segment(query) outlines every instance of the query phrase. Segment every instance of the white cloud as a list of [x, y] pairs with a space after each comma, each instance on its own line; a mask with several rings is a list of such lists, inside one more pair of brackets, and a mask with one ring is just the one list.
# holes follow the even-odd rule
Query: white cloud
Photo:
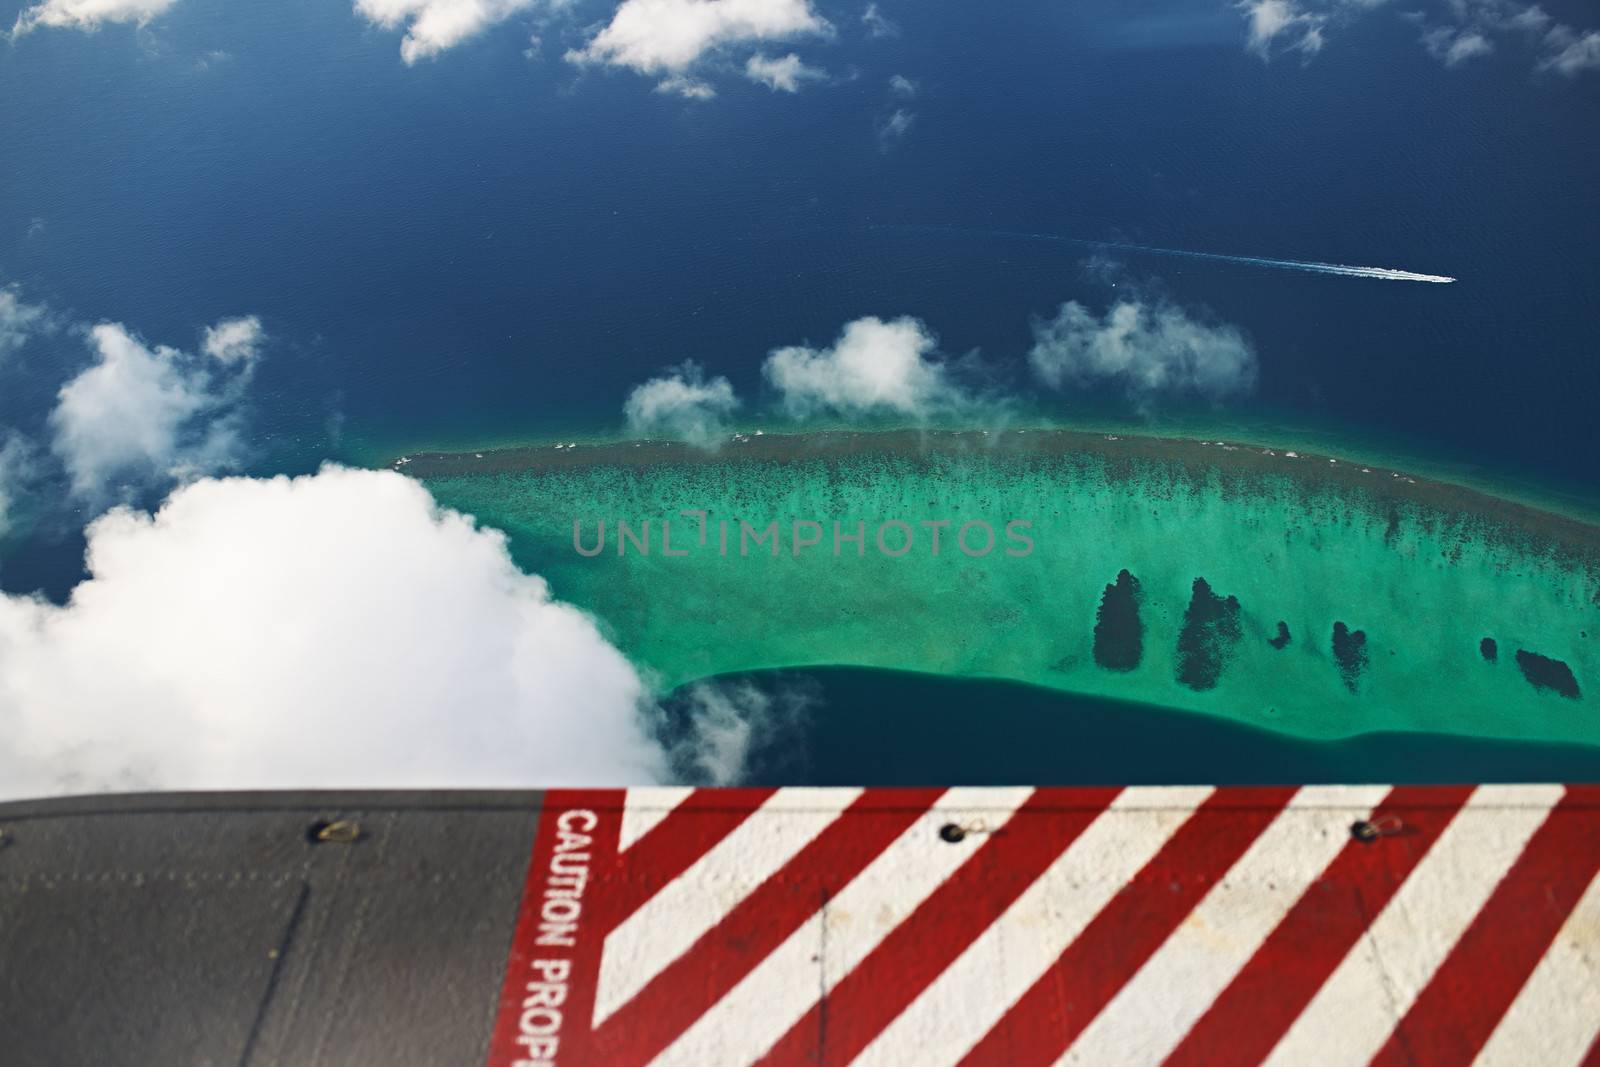
[[873, 38], [882, 38], [899, 36], [900, 30], [899, 25], [883, 15], [877, 3], [873, 2], [867, 4], [862, 16], [862, 22], [866, 27], [869, 36]]
[[1560, 33], [1552, 31], [1549, 40], [1550, 52], [1539, 64], [1541, 70], [1553, 70], [1563, 75], [1571, 77], [1588, 70], [1600, 70], [1600, 31], [1589, 31], [1580, 35], [1566, 27], [1559, 27]]
[[1506, 15], [1504, 22], [1506, 28], [1537, 35], [1545, 33], [1553, 20], [1550, 15], [1537, 5], [1531, 5]]
[[904, 108], [896, 108], [888, 115], [877, 122], [876, 130], [880, 145], [885, 148], [903, 138], [911, 130], [916, 118], [916, 113]]
[[1448, 27], [1438, 27], [1425, 32], [1422, 37], [1423, 44], [1430, 54], [1439, 59], [1447, 66], [1455, 66], [1471, 58], [1490, 54], [1494, 49], [1493, 45], [1482, 33]]
[[797, 93], [805, 80], [826, 80], [826, 73], [820, 69], [806, 66], [797, 54], [791, 53], [779, 58], [770, 58], [763, 53], [756, 53], [747, 60], [745, 71], [746, 77], [777, 91]]
[[198, 72], [203, 72], [232, 63], [234, 58], [231, 53], [221, 50], [212, 50], [204, 53], [194, 60], [194, 69]]
[[655, 378], [635, 388], [625, 402], [624, 411], [630, 433], [640, 436], [669, 436], [702, 447], [710, 447], [725, 433], [727, 417], [740, 405], [728, 378], [719, 376], [706, 381], [702, 368], [690, 360], [667, 375]]
[[37, 332], [48, 325], [45, 308], [40, 305], [31, 305], [23, 302], [15, 286], [0, 287], [0, 360], [19, 349]]
[[[1581, 31], [1556, 21], [1537, 4], [1508, 0], [1444, 0], [1424, 10], [1403, 10], [1400, 16], [1422, 26], [1421, 43], [1426, 50], [1449, 68], [1498, 51], [1507, 43], [1535, 54], [1537, 69], [1573, 76], [1585, 70], [1600, 69], [1600, 31]], [[1265, 58], [1280, 51], [1297, 50], [1309, 55], [1322, 49], [1328, 31], [1385, 4], [1388, 0], [1236, 0], [1236, 6], [1245, 14], [1249, 29], [1248, 46]]]
[[687, 99], [706, 100], [713, 99], [717, 95], [715, 89], [706, 82], [683, 75], [670, 75], [662, 80], [655, 88], [656, 92], [683, 97]]
[[1582, 32], [1555, 20], [1537, 4], [1523, 4], [1510, 0], [1447, 0], [1445, 24], [1425, 31], [1422, 40], [1428, 51], [1449, 66], [1454, 66], [1467, 59], [1497, 50], [1497, 41], [1505, 41], [1536, 52], [1536, 69], [1574, 76], [1586, 69], [1600, 68], [1600, 32]]
[[14, 36], [20, 36], [38, 27], [71, 28], [92, 32], [109, 23], [128, 23], [145, 24], [172, 8], [178, 0], [45, 0], [21, 11], [12, 31]]
[[401, 44], [401, 57], [407, 65], [434, 56], [535, 5], [540, 0], [355, 0], [355, 11], [378, 26], [391, 31], [405, 25], [406, 32]]
[[64, 607], [25, 597], [0, 596], [0, 793], [8, 797], [111, 789], [164, 789], [516, 787], [657, 781], [665, 776], [663, 752], [651, 739], [641, 678], [584, 612], [552, 598], [545, 582], [514, 567], [502, 535], [436, 506], [422, 485], [394, 473], [333, 468], [301, 478], [202, 480], [177, 490], [156, 515], [117, 508], [88, 527], [88, 577]]
[[801, 419], [825, 413], [847, 416], [891, 413], [921, 418], [969, 406], [973, 402], [952, 380], [946, 365], [929, 357], [936, 352], [936, 339], [921, 321], [907, 316], [886, 322], [876, 317], [865, 317], [848, 323], [832, 347], [819, 349], [800, 345], [772, 350], [763, 365], [764, 377], [777, 392], [787, 414]]
[[751, 769], [778, 762], [778, 771], [794, 774], [794, 758], [817, 697], [812, 689], [781, 682], [766, 691], [749, 680], [713, 681], [695, 683], [673, 696], [689, 728], [673, 738], [668, 750], [671, 765], [686, 781], [724, 787], [742, 782]]
[[260, 320], [257, 316], [251, 315], [221, 321], [215, 325], [206, 329], [203, 344], [203, 352], [226, 363], [248, 362], [255, 359], [265, 336]]
[[1308, 55], [1319, 51], [1324, 42], [1323, 28], [1327, 20], [1326, 16], [1301, 9], [1291, 0], [1240, 0], [1237, 6], [1245, 13], [1249, 30], [1249, 47], [1266, 59], [1275, 51], [1299, 51]]
[[102, 323], [88, 331], [96, 362], [62, 387], [49, 421], [53, 432], [52, 449], [66, 466], [76, 495], [100, 500], [116, 490], [170, 478], [183, 478], [236, 466], [239, 458], [238, 424], [239, 406], [252, 359], [235, 355], [230, 362], [194, 356], [166, 346], [149, 347], [120, 324]]
[[11, 530], [15, 505], [27, 481], [32, 477], [36, 464], [35, 452], [31, 444], [18, 433], [12, 431], [0, 435], [0, 539]]
[[1160, 393], [1196, 393], [1213, 400], [1251, 390], [1257, 377], [1257, 359], [1253, 345], [1233, 325], [1202, 322], [1183, 309], [1165, 300], [1123, 299], [1111, 306], [1102, 318], [1075, 301], [1063, 303], [1054, 319], [1035, 319], [1029, 360], [1040, 380], [1054, 388], [1105, 381], [1121, 382], [1141, 406]]
[[906, 107], [897, 105], [895, 101], [910, 101], [918, 95], [920, 87], [916, 82], [900, 74], [890, 76], [887, 83], [889, 100], [873, 122], [880, 149], [886, 152], [910, 131], [917, 117], [915, 112]]
[[598, 31], [583, 48], [570, 51], [566, 58], [574, 63], [618, 65], [646, 74], [683, 73], [709, 51], [732, 45], [829, 34], [832, 28], [811, 6], [810, 0], [622, 0], [608, 24]]

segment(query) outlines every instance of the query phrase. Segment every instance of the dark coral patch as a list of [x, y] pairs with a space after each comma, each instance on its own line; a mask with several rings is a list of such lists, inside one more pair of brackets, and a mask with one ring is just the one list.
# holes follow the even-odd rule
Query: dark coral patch
[[1492, 662], [1496, 662], [1498, 655], [1497, 643], [1494, 638], [1485, 636], [1480, 642], [1479, 650], [1482, 657], [1485, 661]]
[[1094, 629], [1093, 655], [1096, 663], [1103, 668], [1120, 671], [1131, 671], [1137, 667], [1142, 658], [1143, 626], [1139, 613], [1140, 583], [1126, 568], [1118, 573], [1115, 582], [1105, 586]]
[[1363, 630], [1351, 630], [1341, 621], [1336, 621], [1333, 628], [1332, 639], [1333, 654], [1346, 687], [1353, 693], [1357, 691], [1360, 678], [1367, 664], [1366, 636]]
[[1216, 595], [1204, 578], [1195, 578], [1191, 598], [1178, 639], [1176, 674], [1179, 682], [1195, 690], [1209, 689], [1215, 687], [1224, 668], [1242, 634], [1239, 602], [1233, 595], [1223, 598]]
[[1281, 650], [1287, 647], [1291, 642], [1291, 635], [1286, 621], [1278, 620], [1276, 636], [1270, 638], [1268, 642], [1274, 649]]
[[1516, 661], [1527, 681], [1538, 691], [1551, 690], [1568, 699], [1578, 699], [1580, 695], [1578, 683], [1569, 666], [1562, 661], [1525, 650], [1517, 650]]

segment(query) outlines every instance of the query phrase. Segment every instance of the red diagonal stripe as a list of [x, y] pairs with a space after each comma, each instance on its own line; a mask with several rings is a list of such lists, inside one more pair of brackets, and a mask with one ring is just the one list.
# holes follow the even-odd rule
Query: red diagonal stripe
[[1598, 1034], [1581, 1063], [1578, 1067], [1600, 1067], [1600, 1034]]
[[1051, 1065], [1158, 948], [1281, 811], [1296, 789], [1222, 789], [1212, 795], [1088, 926], [961, 1062], [963, 1067]]
[[[613, 868], [624, 796], [622, 789], [578, 790], [561, 788], [544, 794], [517, 923], [514, 931], [488, 1059], [488, 1067], [507, 1067], [528, 1061], [535, 1048], [559, 1050], [562, 1059], [580, 1060], [591, 1013], [607, 916], [609, 890], [603, 871]], [[552, 857], [563, 844], [578, 863], [583, 855], [590, 873], [579, 895], [580, 909], [571, 946], [540, 945], [541, 908], [552, 872]], [[565, 997], [555, 1004], [543, 1001], [553, 1012], [531, 1004], [537, 1016], [528, 1018], [537, 1045], [529, 1045], [530, 1034], [523, 1029], [530, 983], [548, 983], [556, 972], [538, 965], [538, 960], [569, 968], [565, 981]], [[586, 846], [576, 837], [563, 841], [563, 830], [589, 838]]]
[[649, 1062], [719, 1000], [930, 808], [943, 789], [899, 789], [866, 791], [788, 863], [741, 902], [680, 957], [649, 982], [638, 995], [607, 1019], [593, 1036], [596, 1062], [621, 1067]]
[[954, 874], [881, 942], [878, 947], [784, 1035], [760, 1063], [842, 1065], [849, 1062], [1027, 889], [1116, 796], [1119, 789], [1038, 790], [1002, 829], [992, 834]]
[[1274, 931], [1168, 1058], [1166, 1065], [1254, 1064], [1263, 1060], [1422, 858], [1471, 794], [1471, 787], [1396, 787], [1375, 811], [1374, 819], [1400, 818], [1404, 832], [1365, 843], [1352, 840], [1295, 904]]
[[1527, 844], [1524, 851], [1458, 941], [1372, 1063], [1376, 1067], [1408, 1067], [1412, 1064], [1442, 1065], [1471, 1064], [1552, 942], [1600, 867], [1600, 833], [1596, 833], [1593, 817], [1600, 788], [1571, 788]]
[[615, 925], [623, 921], [666, 885], [678, 877], [753, 814], [758, 807], [778, 791], [772, 788], [746, 789], [696, 789], [628, 849], [615, 858], [620, 875], [609, 882], [612, 899], [606, 908]]

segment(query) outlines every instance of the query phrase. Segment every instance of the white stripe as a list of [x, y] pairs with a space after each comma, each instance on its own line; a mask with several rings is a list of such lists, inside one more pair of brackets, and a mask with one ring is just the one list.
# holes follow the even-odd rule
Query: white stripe
[[1314, 1063], [1321, 1067], [1366, 1063], [1376, 1054], [1563, 793], [1561, 786], [1483, 786], [1476, 790], [1416, 868], [1269, 1055], [1266, 1064], [1276, 1067]]
[[595, 1027], [633, 998], [647, 983], [680, 956], [823, 831], [863, 792], [859, 789], [825, 788], [791, 788], [777, 791], [737, 827], [608, 934], [603, 947], [593, 1018]]
[[692, 787], [646, 787], [627, 789], [625, 804], [619, 828], [618, 853], [624, 852], [657, 825], [694, 792]]
[[1288, 911], [1350, 841], [1349, 825], [1367, 817], [1388, 791], [1388, 786], [1302, 788], [1131, 980], [1124, 985], [1061, 1058], [1060, 1064], [1161, 1063], [1251, 958]]
[[1191, 816], [1195, 808], [1214, 791], [1208, 787], [1132, 788], [1123, 791], [1020, 896], [853, 1061], [857, 1065], [949, 1064], [959, 1061], [1056, 960], [1089, 923]]
[[1566, 1067], [1579, 1064], [1600, 1031], [1600, 875], [1596, 876], [1476, 1059], [1473, 1067]]
[[747, 1063], [759, 1058], [870, 952], [984, 843], [985, 834], [970, 834], [960, 843], [946, 843], [938, 837], [939, 828], [950, 821], [965, 826], [981, 820], [986, 830], [1000, 829], [1034, 790], [1030, 788], [994, 789], [951, 789], [853, 879], [827, 905], [803, 925], [654, 1061], [657, 1067]]

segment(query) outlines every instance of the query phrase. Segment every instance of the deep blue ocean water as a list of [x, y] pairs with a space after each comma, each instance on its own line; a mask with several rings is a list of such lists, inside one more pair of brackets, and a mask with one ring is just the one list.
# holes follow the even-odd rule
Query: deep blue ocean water
[[[1326, 428], [1354, 440], [1404, 441], [1419, 453], [1512, 479], [1593, 495], [1600, 440], [1593, 430], [1600, 375], [1599, 73], [1573, 79], [1534, 74], [1532, 55], [1515, 48], [1448, 70], [1419, 47], [1417, 27], [1386, 8], [1336, 27], [1315, 60], [1250, 55], [1240, 14], [1226, 3], [1110, 0], [879, 5], [904, 28], [898, 38], [868, 39], [856, 4], [818, 3], [840, 33], [795, 47], [833, 79], [790, 97], [740, 79], [733, 61], [710, 65], [716, 100], [683, 101], [626, 72], [578, 71], [560, 56], [607, 7], [579, 0], [573, 18], [538, 27], [517, 19], [429, 63], [402, 65], [396, 35], [369, 28], [341, 0], [185, 0], [145, 31], [37, 32], [0, 50], [0, 278], [69, 321], [121, 320], [152, 341], [193, 347], [203, 326], [231, 314], [259, 313], [272, 337], [251, 392], [252, 470], [300, 470], [392, 443], [472, 441], [615, 427], [629, 387], [687, 357], [725, 375], [759, 409], [761, 358], [779, 344], [831, 342], [845, 322], [865, 314], [922, 316], [952, 355], [978, 349], [997, 383], [1062, 416], [1126, 412], [1118, 394], [1039, 395], [1024, 372], [1032, 318], [1075, 298], [1101, 311], [1112, 293], [1083, 272], [1084, 248], [1003, 235], [1020, 230], [1204, 251], [1394, 267], [1459, 277], [1449, 287], [1370, 281], [1118, 252], [1129, 275], [1245, 330], [1261, 353], [1259, 389], [1224, 413]], [[66, 330], [28, 347], [0, 368], [0, 424], [38, 436], [56, 388], [88, 361], [80, 338]], [[62, 595], [77, 578], [82, 546], [73, 514], [48, 519], [0, 560], [0, 585]], [[897, 106], [916, 114], [905, 137], [885, 142], [878, 129]], [[915, 100], [895, 100], [887, 80], [898, 73], [919, 84]], [[1546, 4], [1557, 17], [1587, 26], [1587, 4]], [[533, 28], [544, 37], [533, 60], [523, 55]], [[22, 5], [4, 0], [0, 25]]]
[[[1495, 741], [1417, 733], [1369, 734], [1335, 742], [1305, 741], [1208, 716], [991, 680], [959, 679], [859, 668], [830, 668], [821, 670], [757, 672], [723, 677], [725, 685], [752, 684], [791, 711], [763, 719], [752, 737], [745, 771], [751, 784], [922, 786], [963, 784], [1164, 785], [1201, 782], [1231, 785], [1346, 783], [1418, 784], [1600, 780], [1600, 747]], [[688, 688], [668, 702], [670, 737], [679, 737], [689, 707]], [[705, 770], [688, 763], [681, 769], [687, 779], [705, 780]]]
[[[1589, 429], [1600, 384], [1599, 256], [1600, 78], [1536, 76], [1531, 55], [1514, 50], [1448, 70], [1422, 51], [1413, 24], [1384, 11], [1342, 25], [1312, 62], [1248, 54], [1240, 14], [1215, 1], [886, 5], [902, 36], [867, 39], [855, 4], [819, 4], [840, 30], [835, 40], [795, 45], [837, 81], [790, 96], [714, 71], [719, 98], [701, 103], [655, 93], [634, 74], [576, 70], [560, 54], [605, 7], [590, 3], [550, 28], [534, 62], [518, 21], [414, 68], [398, 61], [398, 35], [370, 28], [337, 0], [186, 0], [145, 31], [36, 32], [0, 52], [0, 276], [76, 318], [121, 320], [157, 341], [191, 345], [200, 326], [228, 314], [260, 313], [274, 336], [253, 401], [264, 466], [338, 450], [328, 428], [379, 438], [537, 433], [552, 425], [618, 425], [625, 391], [661, 366], [694, 357], [756, 398], [761, 357], [778, 344], [828, 341], [861, 314], [923, 316], [952, 354], [977, 349], [1021, 392], [1030, 318], [1074, 297], [1101, 308], [1110, 294], [1081, 275], [1082, 248], [984, 235], [983, 230], [1042, 231], [1208, 251], [1391, 266], [1460, 277], [1452, 287], [1379, 282], [1121, 254], [1130, 271], [1246, 330], [1262, 354], [1259, 392], [1240, 406], [1365, 431], [1401, 432], [1443, 455], [1572, 483], [1591, 483], [1600, 448]], [[64, 336], [0, 378], [0, 420], [28, 425], [84, 353]], [[875, 127], [895, 105], [916, 112], [909, 134], [885, 147]], [[898, 73], [920, 84], [917, 100], [894, 102], [885, 82]], [[1045, 410], [1083, 410], [1096, 398], [1042, 398]]]

